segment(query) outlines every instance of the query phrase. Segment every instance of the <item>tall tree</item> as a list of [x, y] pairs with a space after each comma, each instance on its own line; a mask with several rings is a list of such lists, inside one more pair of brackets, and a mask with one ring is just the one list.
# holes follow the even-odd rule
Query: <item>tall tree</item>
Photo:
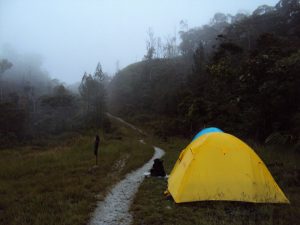
[[13, 65], [12, 63], [5, 59], [4, 59], [0, 61], [0, 76], [7, 70], [11, 68]]
[[148, 37], [148, 39], [146, 41], [146, 49], [147, 51], [145, 56], [144, 57], [145, 60], [149, 60], [153, 59], [155, 53], [155, 49], [156, 41], [154, 36], [154, 32], [152, 28], [149, 28], [147, 33]]
[[0, 102], [4, 101], [3, 100], [3, 93], [2, 84], [1, 80], [2, 76], [6, 70], [10, 69], [13, 65], [12, 63], [5, 59], [4, 59], [0, 61]]
[[81, 83], [79, 87], [79, 91], [83, 101], [85, 102], [86, 106], [86, 115], [91, 118], [89, 120], [93, 123], [98, 127], [103, 125], [104, 114], [106, 109], [106, 92], [104, 83], [105, 81], [105, 75], [102, 70], [102, 67], [100, 63], [98, 63], [95, 71], [93, 75], [85, 73], [84, 74]]

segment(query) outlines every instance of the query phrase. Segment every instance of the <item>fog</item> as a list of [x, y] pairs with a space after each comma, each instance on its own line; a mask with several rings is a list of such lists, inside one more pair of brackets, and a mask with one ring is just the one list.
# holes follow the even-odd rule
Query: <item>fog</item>
[[241, 10], [251, 12], [261, 4], [275, 5], [277, 0], [246, 0], [242, 1], [230, 0], [204, 1], [188, 0], [154, 0], [150, 1], [134, 0], [127, 1], [109, 0], [47, 0], [43, 1], [33, 0], [0, 0], [0, 58], [5, 58], [12, 49], [22, 55], [30, 54], [39, 55], [43, 69], [47, 71], [52, 78], [57, 78], [63, 82], [72, 83], [80, 81], [84, 71], [93, 72], [98, 62], [102, 64], [103, 70], [112, 76], [115, 72], [118, 64], [122, 68], [133, 62], [140, 61], [146, 53], [147, 30], [151, 27], [154, 32], [155, 36], [160, 36], [163, 40], [169, 36], [173, 36], [178, 33], [180, 20], [187, 21], [189, 28], [200, 26], [209, 22], [216, 12], [235, 14]]

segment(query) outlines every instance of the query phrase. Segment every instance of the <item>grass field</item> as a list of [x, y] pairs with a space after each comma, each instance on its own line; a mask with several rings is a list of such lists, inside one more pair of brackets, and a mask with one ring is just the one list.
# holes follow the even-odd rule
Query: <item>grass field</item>
[[[291, 202], [291, 205], [269, 204], [257, 204], [234, 202], [202, 202], [178, 204], [174, 203], [173, 198], [167, 198], [162, 194], [167, 188], [167, 181], [162, 179], [152, 178], [145, 179], [141, 186], [135, 198], [131, 209], [134, 219], [134, 225], [149, 224], [156, 225], [194, 225], [198, 224], [209, 225], [226, 224], [230, 225], [259, 224], [274, 225], [284, 224], [288, 225], [299, 224], [300, 212], [300, 154], [291, 149], [282, 147], [265, 147], [257, 145], [252, 145], [258, 154], [264, 161], [267, 165], [273, 176]], [[168, 153], [164, 156], [164, 163], [167, 173], [170, 173], [176, 161], [181, 150], [188, 144], [189, 140], [175, 138], [171, 138], [166, 142], [160, 142], [157, 140], [153, 140]]]
[[101, 139], [99, 159], [99, 166], [94, 168], [95, 160], [93, 153], [93, 149], [94, 133], [88, 133], [84, 135], [77, 135], [72, 138], [68, 138], [56, 146], [50, 145], [52, 147], [38, 148], [35, 146], [28, 146], [15, 149], [8, 149], [0, 151], [0, 225], [40, 225], [44, 224], [67, 225], [87, 224], [91, 214], [96, 205], [97, 200], [103, 199], [110, 187], [130, 171], [139, 167], [151, 158], [153, 151], [152, 147], [147, 145], [142, 144], [138, 141], [139, 135], [130, 129], [117, 122], [113, 122], [113, 131], [109, 134], [102, 135]]

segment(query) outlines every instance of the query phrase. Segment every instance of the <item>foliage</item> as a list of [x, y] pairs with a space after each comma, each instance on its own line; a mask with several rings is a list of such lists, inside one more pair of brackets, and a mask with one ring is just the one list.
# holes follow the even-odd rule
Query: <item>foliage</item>
[[300, 45], [300, 2], [295, 0], [282, 0], [274, 7], [264, 5], [257, 8], [252, 15], [238, 14], [234, 16], [216, 13], [210, 23], [201, 27], [187, 30], [187, 25], [182, 22], [184, 26], [180, 32], [181, 42], [179, 46], [182, 56], [165, 60], [160, 59], [133, 64], [122, 70], [114, 77], [110, 85], [110, 109], [115, 113], [134, 119], [138, 114], [151, 115], [148, 121], [143, 121], [144, 124], [148, 124], [163, 136], [178, 134], [179, 135], [192, 136], [205, 126], [217, 126], [228, 132], [244, 137], [250, 137], [262, 142], [272, 134], [278, 132], [285, 136], [289, 136], [294, 144], [299, 141], [300, 85], [299, 57]]
[[72, 93], [68, 88], [59, 81], [55, 79], [51, 80], [45, 72], [41, 68], [41, 61], [35, 57], [29, 56], [25, 59], [12, 51], [9, 55], [13, 60], [14, 66], [12, 66], [11, 59], [7, 60], [5, 59], [0, 61], [0, 102], [1, 106], [0, 111], [0, 135], [1, 139], [0, 143], [0, 147], [21, 145], [27, 143], [36, 142], [40, 142], [54, 135], [59, 135], [65, 132], [73, 132], [87, 128], [93, 127], [98, 129], [101, 125], [106, 131], [110, 131], [110, 123], [108, 119], [104, 117], [106, 101], [106, 94], [105, 87], [109, 81], [107, 76], [103, 72], [100, 64], [98, 62], [94, 75], [85, 75], [80, 86], [80, 96], [76, 93]]
[[180, 97], [179, 91], [181, 91], [185, 81], [185, 74], [191, 70], [191, 65], [184, 63], [180, 58], [175, 59], [156, 59], [149, 61], [145, 61], [131, 65], [121, 71], [114, 77], [109, 86], [110, 93], [109, 94], [109, 109], [114, 113], [121, 114], [125, 116], [129, 116], [135, 114], [139, 114], [143, 113], [148, 114], [152, 114], [150, 113], [172, 116], [176, 115], [176, 110]]
[[0, 145], [16, 144], [16, 143], [13, 142], [21, 142], [24, 137], [25, 130], [26, 126], [27, 114], [26, 110], [17, 108], [15, 104], [11, 103], [1, 103], [0, 106]]
[[156, 37], [154, 36], [154, 32], [150, 27], [147, 32], [148, 36], [146, 43], [146, 56], [145, 54], [143, 60], [148, 60], [166, 58], [173, 58], [179, 56], [179, 52], [178, 50], [176, 34], [174, 35], [176, 36], [168, 36], [163, 43], [161, 37]]
[[9, 69], [14, 65], [6, 59], [4, 59], [0, 61], [0, 75], [1, 75], [7, 70]]
[[97, 127], [103, 126], [104, 119], [106, 110], [106, 98], [105, 81], [106, 77], [102, 70], [101, 64], [98, 62], [94, 75], [88, 74], [86, 73], [83, 75], [81, 83], [79, 87], [79, 92], [85, 105], [85, 122], [90, 125]]
[[39, 113], [36, 113], [35, 118], [36, 116], [35, 123], [35, 130], [39, 130], [39, 133], [44, 135], [49, 134], [59, 134], [68, 131], [74, 130], [76, 127], [76, 117], [79, 111], [78, 97], [73, 96], [63, 85], [59, 85], [53, 89], [53, 94], [41, 96], [39, 100]]

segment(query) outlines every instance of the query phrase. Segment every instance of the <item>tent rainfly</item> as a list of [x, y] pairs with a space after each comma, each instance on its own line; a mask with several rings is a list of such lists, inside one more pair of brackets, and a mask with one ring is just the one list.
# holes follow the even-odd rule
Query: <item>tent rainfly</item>
[[238, 201], [260, 203], [289, 203], [289, 201], [275, 181], [266, 166], [252, 148], [239, 139], [229, 134], [217, 131], [218, 132], [210, 132], [200, 135], [189, 144], [181, 153], [168, 179], [168, 191], [172, 196], [176, 203], [213, 200], [232, 201]]
[[192, 140], [193, 141], [200, 137], [201, 136], [208, 133], [219, 132], [224, 132], [220, 129], [215, 127], [208, 127], [210, 128], [205, 128], [200, 131], [200, 132], [196, 134]]

